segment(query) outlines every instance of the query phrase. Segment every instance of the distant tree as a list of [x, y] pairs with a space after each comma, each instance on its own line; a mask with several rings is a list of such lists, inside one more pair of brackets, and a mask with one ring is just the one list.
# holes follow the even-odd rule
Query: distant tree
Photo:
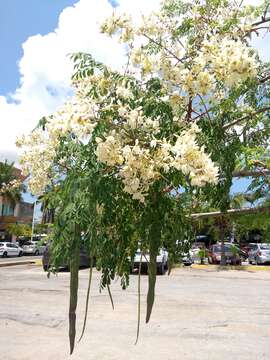
[[5, 162], [0, 162], [0, 195], [4, 196], [10, 200], [13, 204], [21, 200], [21, 193], [25, 191], [25, 187], [23, 183], [22, 182], [22, 178], [20, 179], [16, 173], [14, 167], [14, 163], [9, 163], [6, 159]]
[[31, 236], [31, 226], [30, 226], [26, 224], [9, 224], [7, 227], [7, 232], [11, 235], [13, 235], [17, 237], [22, 236]]

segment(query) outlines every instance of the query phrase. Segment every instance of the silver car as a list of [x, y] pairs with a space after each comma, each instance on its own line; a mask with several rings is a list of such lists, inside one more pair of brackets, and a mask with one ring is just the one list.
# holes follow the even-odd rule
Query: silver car
[[260, 243], [256, 244], [251, 244], [251, 248], [248, 255], [249, 255], [248, 260], [250, 264], [257, 264], [255, 265], [261, 264], [270, 263], [270, 244]]
[[23, 252], [24, 254], [33, 255], [41, 255], [43, 254], [45, 250], [46, 244], [41, 245], [36, 241], [28, 241], [22, 246]]

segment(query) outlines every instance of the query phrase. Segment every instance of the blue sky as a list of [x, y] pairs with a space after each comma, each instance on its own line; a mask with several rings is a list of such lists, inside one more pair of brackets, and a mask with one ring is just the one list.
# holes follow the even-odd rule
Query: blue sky
[[0, 47], [2, 56], [0, 58], [0, 95], [5, 95], [15, 90], [19, 85], [20, 76], [18, 70], [18, 62], [23, 55], [22, 44], [30, 36], [38, 34], [44, 35], [56, 28], [60, 12], [67, 6], [71, 6], [79, 0], [7, 0], [9, 1], [0, 0]]
[[[7, 95], [18, 87], [20, 82], [20, 75], [18, 69], [18, 61], [22, 58], [23, 54], [22, 43], [26, 41], [29, 36], [39, 34], [44, 35], [56, 28], [60, 12], [67, 6], [71, 6], [79, 0], [37, 0], [16, 0], [6, 1], [0, 0], [0, 48], [2, 56], [0, 58], [0, 95]], [[34, 202], [35, 198], [27, 193], [23, 195], [24, 201]]]

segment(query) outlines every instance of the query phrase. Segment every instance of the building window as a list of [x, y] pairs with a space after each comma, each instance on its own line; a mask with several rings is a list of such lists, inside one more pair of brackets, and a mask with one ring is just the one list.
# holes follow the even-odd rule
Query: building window
[[14, 207], [12, 205], [8, 204], [2, 204], [2, 207], [0, 209], [1, 213], [0, 211], [1, 216], [13, 216], [14, 214]]

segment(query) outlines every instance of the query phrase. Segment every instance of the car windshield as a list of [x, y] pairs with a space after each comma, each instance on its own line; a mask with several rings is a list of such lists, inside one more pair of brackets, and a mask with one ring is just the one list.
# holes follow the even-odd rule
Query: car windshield
[[[214, 245], [213, 248], [213, 252], [221, 252], [221, 245]], [[224, 249], [226, 253], [227, 252], [231, 251], [231, 246], [229, 245], [224, 245]]]

